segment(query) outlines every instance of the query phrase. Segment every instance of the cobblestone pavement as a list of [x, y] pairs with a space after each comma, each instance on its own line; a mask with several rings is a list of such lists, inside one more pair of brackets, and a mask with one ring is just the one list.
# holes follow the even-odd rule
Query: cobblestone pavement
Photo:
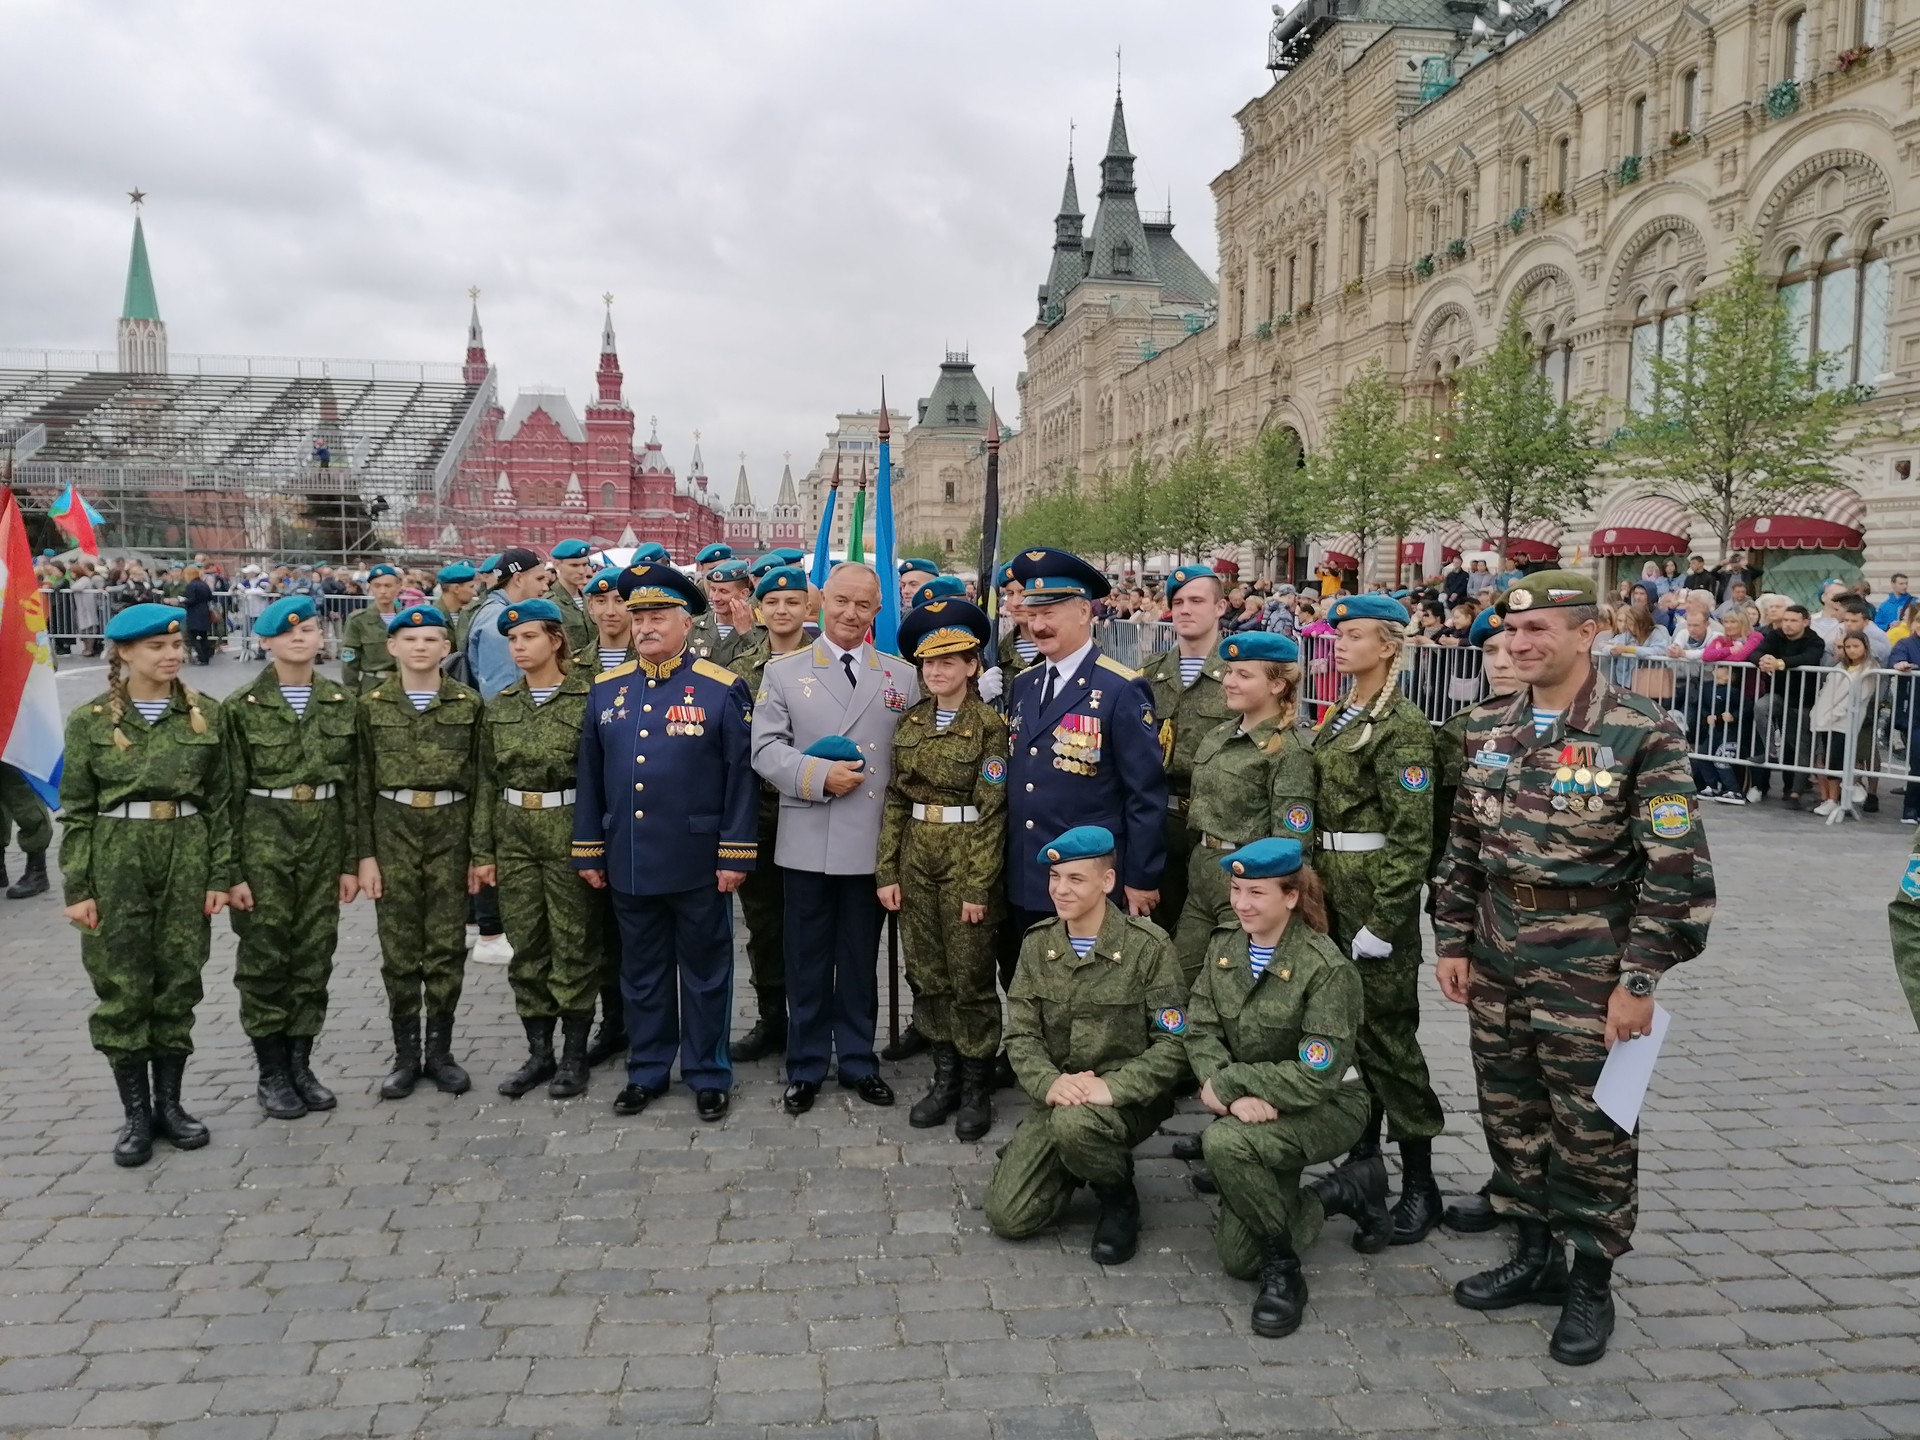
[[[1808, 816], [1709, 808], [1722, 900], [1711, 949], [1662, 992], [1677, 1018], [1649, 1117], [1639, 1249], [1620, 1266], [1621, 1323], [1608, 1358], [1581, 1372], [1545, 1357], [1548, 1311], [1477, 1315], [1450, 1303], [1451, 1282], [1504, 1253], [1501, 1238], [1449, 1236], [1366, 1259], [1350, 1253], [1339, 1221], [1307, 1256], [1313, 1310], [1299, 1334], [1273, 1343], [1249, 1333], [1250, 1287], [1221, 1277], [1210, 1249], [1211, 1204], [1192, 1195], [1163, 1135], [1144, 1148], [1145, 1236], [1134, 1262], [1102, 1272], [1085, 1257], [1092, 1207], [1083, 1198], [1061, 1235], [1012, 1246], [986, 1234], [978, 1207], [993, 1155], [1020, 1109], [1009, 1101], [985, 1146], [906, 1124], [925, 1061], [899, 1068], [900, 1107], [874, 1111], [831, 1088], [809, 1117], [785, 1117], [774, 1063], [744, 1067], [730, 1120], [702, 1127], [682, 1090], [634, 1121], [611, 1115], [612, 1069], [576, 1102], [496, 1096], [517, 1036], [504, 969], [472, 968], [458, 1037], [475, 1090], [382, 1104], [374, 1094], [388, 1057], [370, 909], [349, 907], [321, 1072], [343, 1095], [337, 1111], [291, 1123], [263, 1119], [234, 1009], [231, 936], [219, 921], [187, 1100], [214, 1129], [211, 1148], [118, 1171], [106, 1154], [118, 1120], [109, 1075], [85, 1039], [88, 994], [73, 941], [52, 898], [0, 906], [0, 1433], [303, 1437], [401, 1434], [928, 1437], [1138, 1440], [1195, 1435], [1564, 1436], [1683, 1440], [1920, 1435], [1920, 1044], [1889, 969], [1883, 913], [1910, 836], [1886, 818], [1825, 830]], [[1436, 1156], [1443, 1185], [1468, 1189], [1483, 1175], [1461, 1017], [1430, 992], [1425, 1035], [1451, 1119]], [[61, 688], [75, 704], [93, 685], [75, 674]]]

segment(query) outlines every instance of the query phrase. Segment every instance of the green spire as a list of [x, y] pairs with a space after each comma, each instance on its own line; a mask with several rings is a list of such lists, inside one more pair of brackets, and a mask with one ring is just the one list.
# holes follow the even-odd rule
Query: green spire
[[160, 321], [160, 316], [140, 216], [136, 216], [122, 318], [128, 320]]

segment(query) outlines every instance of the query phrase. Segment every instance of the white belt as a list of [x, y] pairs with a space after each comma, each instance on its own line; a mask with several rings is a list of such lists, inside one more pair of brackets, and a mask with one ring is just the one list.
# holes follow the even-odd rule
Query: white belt
[[407, 789], [383, 789], [378, 792], [382, 797], [399, 804], [421, 809], [446, 807], [465, 798], [464, 792], [448, 790], [427, 791]]
[[912, 819], [942, 824], [966, 823], [980, 820], [980, 810], [974, 806], [950, 806], [915, 804], [911, 807]]
[[101, 812], [104, 817], [140, 820], [167, 820], [187, 817], [198, 813], [198, 807], [192, 801], [181, 800], [177, 801], [131, 801]]
[[249, 788], [247, 794], [257, 797], [304, 802], [330, 800], [336, 794], [336, 787], [332, 782], [314, 785], [305, 784], [280, 788]]
[[1321, 832], [1318, 838], [1320, 849], [1342, 852], [1370, 852], [1386, 848], [1388, 841], [1386, 834], [1375, 832]]
[[573, 804], [577, 796], [577, 791], [571, 788], [552, 792], [530, 792], [507, 787], [502, 790], [503, 799], [511, 806], [531, 810], [558, 808]]

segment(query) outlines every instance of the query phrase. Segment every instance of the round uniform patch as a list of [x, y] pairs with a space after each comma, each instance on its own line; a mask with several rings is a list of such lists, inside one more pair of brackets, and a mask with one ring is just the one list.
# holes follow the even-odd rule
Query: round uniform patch
[[1169, 1006], [1159, 1010], [1155, 1017], [1155, 1023], [1160, 1030], [1171, 1035], [1182, 1035], [1187, 1032], [1188, 1024], [1184, 1011], [1178, 1007]]
[[357, 651], [350, 647], [341, 649], [341, 660], [351, 663], [357, 659]]
[[1431, 775], [1427, 767], [1420, 765], [1407, 765], [1402, 768], [1399, 779], [1403, 788], [1411, 792], [1422, 792], [1427, 790], [1431, 783]]
[[1328, 1040], [1314, 1035], [1302, 1040], [1298, 1052], [1300, 1061], [1309, 1069], [1318, 1072], [1327, 1070], [1333, 1064], [1333, 1046]]
[[1002, 757], [995, 756], [987, 759], [981, 769], [981, 778], [992, 785], [1004, 784], [1007, 768], [1006, 762]]
[[1311, 808], [1304, 804], [1294, 804], [1285, 811], [1283, 817], [1283, 825], [1289, 831], [1296, 834], [1303, 834], [1312, 829], [1313, 819]]

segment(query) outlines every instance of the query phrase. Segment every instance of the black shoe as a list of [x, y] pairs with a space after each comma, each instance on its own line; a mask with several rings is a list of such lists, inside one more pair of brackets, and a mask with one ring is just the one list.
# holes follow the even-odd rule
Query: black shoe
[[421, 1059], [421, 1022], [418, 1016], [392, 1019], [392, 1029], [396, 1056], [393, 1069], [380, 1086], [380, 1097], [391, 1100], [406, 1098], [412, 1094], [420, 1073]]
[[1459, 1198], [1445, 1207], [1442, 1218], [1446, 1227], [1460, 1233], [1484, 1233], [1498, 1228], [1505, 1218], [1492, 1205], [1488, 1196], [1487, 1188], [1483, 1186], [1479, 1191]]
[[[1880, 808], [1878, 794], [1869, 793], [1861, 806], [1862, 813], [1877, 814]], [[9, 890], [9, 897], [14, 899], [13, 892]], [[41, 888], [45, 889], [44, 882]]]
[[[21, 899], [33, 897], [49, 890], [46, 851], [27, 853], [25, 860], [25, 867], [20, 878], [4, 891], [7, 899]], [[0, 870], [0, 881], [4, 881], [4, 872]]]
[[802, 1115], [812, 1108], [821, 1088], [819, 1082], [792, 1082], [786, 1089], [783, 1095], [783, 1107], [787, 1114], [795, 1116]]
[[1018, 1079], [1004, 1050], [997, 1054], [993, 1062], [994, 1066], [992, 1083], [995, 1090], [1018, 1088]]
[[1288, 1235], [1283, 1233], [1265, 1238], [1262, 1243], [1262, 1264], [1258, 1275], [1259, 1287], [1251, 1312], [1251, 1329], [1263, 1338], [1281, 1338], [1294, 1332], [1301, 1324], [1308, 1295], [1300, 1263]]
[[877, 1106], [892, 1106], [895, 1102], [895, 1093], [878, 1073], [853, 1079], [842, 1076], [838, 1082], [841, 1088], [853, 1090], [864, 1102]]
[[422, 1054], [421, 1073], [445, 1093], [460, 1094], [470, 1089], [471, 1083], [468, 1073], [453, 1059], [450, 1048], [454, 1017], [450, 1014], [430, 1016], [426, 1018]]
[[1202, 1160], [1203, 1146], [1200, 1134], [1196, 1133], [1191, 1135], [1183, 1135], [1175, 1138], [1171, 1147], [1172, 1158], [1180, 1161], [1191, 1162]]
[[622, 1116], [634, 1116], [643, 1112], [651, 1101], [665, 1094], [664, 1090], [629, 1084], [620, 1091], [613, 1102], [613, 1113]]
[[696, 1092], [696, 1105], [699, 1118], [706, 1122], [716, 1122], [724, 1119], [730, 1109], [730, 1099], [727, 1091], [716, 1089], [706, 1089]]
[[1563, 1250], [1545, 1222], [1534, 1220], [1517, 1220], [1514, 1257], [1501, 1266], [1467, 1277], [1456, 1284], [1453, 1294], [1457, 1304], [1474, 1310], [1500, 1310], [1524, 1304], [1562, 1304], [1568, 1298], [1568, 1273]]
[[1203, 1163], [1191, 1169], [1190, 1179], [1195, 1192], [1204, 1195], [1215, 1195], [1219, 1194], [1218, 1183], [1209, 1167]]
[[960, 1099], [955, 1115], [955, 1136], [964, 1143], [973, 1143], [983, 1138], [991, 1128], [994, 1116], [992, 1105], [992, 1060], [987, 1058], [977, 1059], [961, 1058], [960, 1063]]
[[207, 1146], [210, 1137], [207, 1127], [183, 1108], [181, 1101], [182, 1086], [187, 1057], [183, 1054], [155, 1056], [152, 1062], [153, 1132], [159, 1138], [165, 1139], [177, 1149], [190, 1150]]
[[1305, 1188], [1318, 1198], [1325, 1214], [1346, 1216], [1356, 1222], [1351, 1247], [1362, 1254], [1378, 1253], [1386, 1248], [1391, 1238], [1391, 1223], [1385, 1201], [1387, 1193], [1387, 1173], [1384, 1159], [1377, 1155], [1359, 1162], [1347, 1161], [1330, 1173], [1310, 1180]]
[[593, 1017], [588, 1013], [562, 1017], [563, 1053], [548, 1089], [549, 1097], [563, 1099], [577, 1096], [589, 1089], [590, 1069], [587, 1057], [588, 1045]]
[[1555, 1361], [1568, 1366], [1585, 1366], [1604, 1357], [1615, 1322], [1615, 1310], [1610, 1290], [1611, 1262], [1583, 1255], [1575, 1260], [1560, 1318], [1550, 1339], [1549, 1354]]
[[1370, 1112], [1367, 1127], [1346, 1156], [1347, 1163], [1365, 1162], [1381, 1155], [1381, 1133], [1384, 1120], [1384, 1111], [1376, 1101]]
[[289, 1073], [290, 1054], [286, 1036], [251, 1037], [259, 1072], [256, 1096], [263, 1111], [271, 1118], [286, 1120], [302, 1118], [308, 1113], [308, 1108], [293, 1087]]
[[933, 1047], [933, 1073], [929, 1091], [910, 1109], [909, 1122], [913, 1128], [928, 1129], [942, 1125], [960, 1104], [960, 1056], [952, 1044], [941, 1043]]
[[336, 1108], [337, 1098], [333, 1092], [321, 1083], [312, 1071], [311, 1058], [315, 1037], [290, 1037], [289, 1077], [295, 1091], [310, 1111], [324, 1111]]
[[1137, 1251], [1140, 1217], [1140, 1204], [1131, 1176], [1115, 1185], [1095, 1185], [1091, 1187], [1101, 1207], [1094, 1229], [1090, 1251], [1094, 1263], [1106, 1266], [1120, 1265], [1131, 1259]]
[[596, 1067], [608, 1060], [627, 1055], [630, 1042], [625, 1029], [623, 999], [620, 989], [616, 986], [602, 989], [600, 996], [601, 1022], [587, 1050], [588, 1067]]
[[520, 1067], [496, 1085], [498, 1093], [513, 1098], [518, 1098], [554, 1077], [557, 1068], [553, 1051], [554, 1019], [550, 1017], [534, 1018], [522, 1017], [523, 1028], [528, 1042], [529, 1055]]
[[153, 1137], [152, 1099], [147, 1063], [143, 1061], [119, 1061], [112, 1067], [125, 1118], [112, 1152], [115, 1164], [125, 1167], [135, 1167], [145, 1164], [151, 1158]]
[[737, 1063], [752, 1063], [774, 1055], [784, 1055], [787, 1041], [787, 1026], [782, 995], [775, 1010], [772, 997], [763, 997], [761, 1016], [745, 1035], [731, 1047], [731, 1057]]
[[926, 1052], [932, 1048], [932, 1044], [910, 1021], [897, 1040], [880, 1051], [879, 1058], [889, 1062], [900, 1062]]
[[1390, 1241], [1395, 1247], [1420, 1242], [1439, 1224], [1442, 1210], [1442, 1196], [1433, 1177], [1431, 1165], [1431, 1140], [1422, 1139], [1400, 1141], [1402, 1164], [1402, 1192], [1392, 1211]]

